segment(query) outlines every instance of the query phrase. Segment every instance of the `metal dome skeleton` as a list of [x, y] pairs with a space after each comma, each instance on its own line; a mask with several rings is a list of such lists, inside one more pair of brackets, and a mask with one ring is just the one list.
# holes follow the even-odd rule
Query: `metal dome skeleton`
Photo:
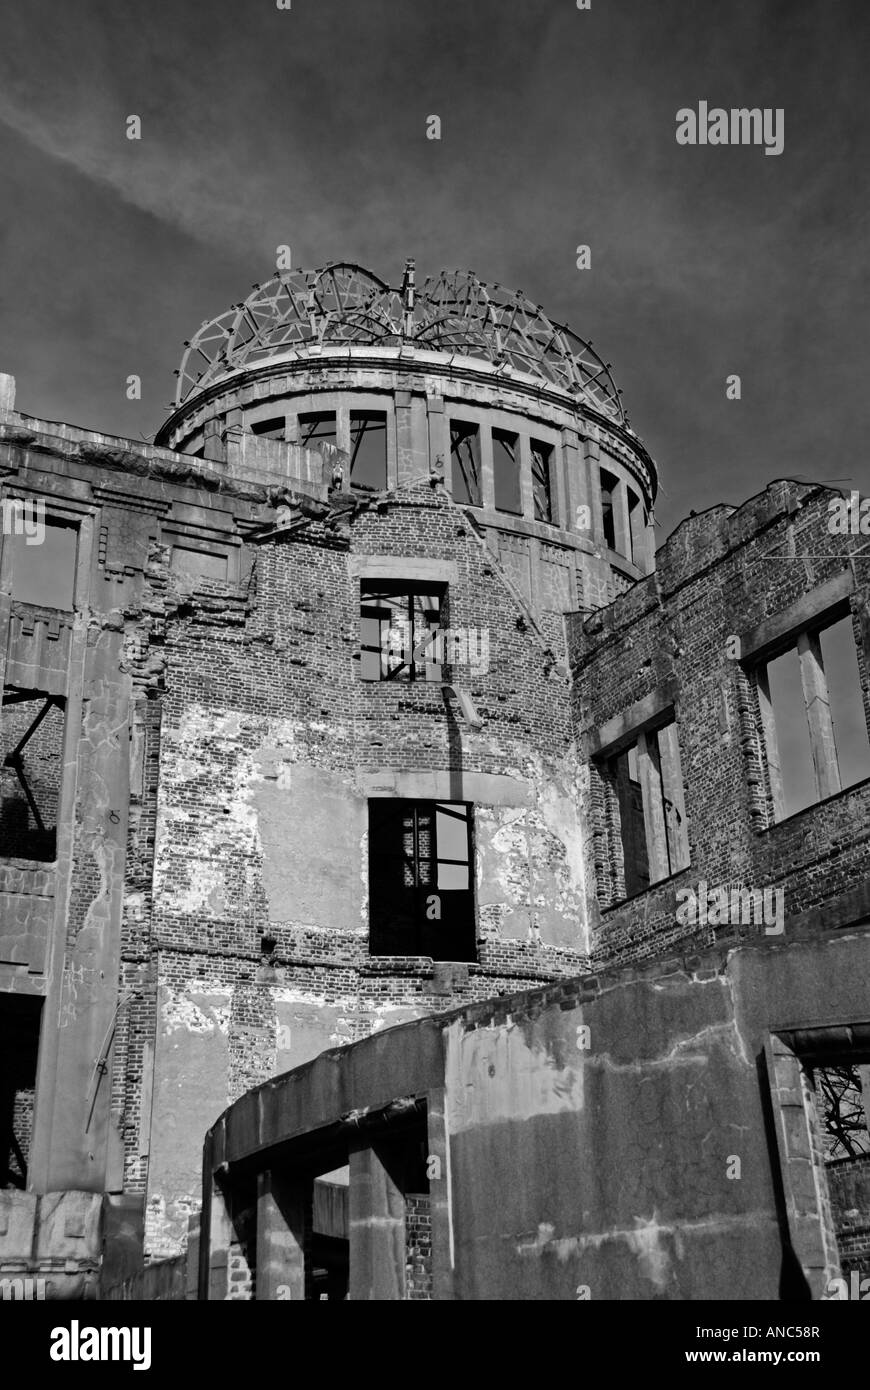
[[485, 359], [500, 368], [515, 370], [570, 393], [610, 419], [628, 423], [610, 368], [584, 339], [551, 319], [521, 293], [481, 281], [471, 272], [455, 271], [428, 278], [419, 292], [415, 285], [413, 261], [407, 262], [401, 288], [392, 288], [360, 266], [337, 262], [315, 271], [281, 271], [265, 285], [255, 285], [247, 298], [203, 325], [188, 343], [179, 369], [175, 405], [180, 406], [228, 372], [257, 365], [283, 353], [344, 345], [404, 346]]

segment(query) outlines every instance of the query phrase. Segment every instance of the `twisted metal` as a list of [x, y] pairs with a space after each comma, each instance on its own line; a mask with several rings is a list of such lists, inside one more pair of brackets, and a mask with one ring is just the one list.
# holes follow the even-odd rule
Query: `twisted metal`
[[255, 285], [247, 298], [213, 320], [205, 321], [186, 347], [177, 376], [176, 407], [181, 405], [228, 371], [257, 365], [283, 352], [336, 344], [413, 345], [435, 351], [482, 358], [505, 370], [515, 369], [571, 393], [611, 418], [628, 422], [610, 368], [586, 340], [551, 319], [521, 293], [481, 281], [471, 272], [455, 271], [428, 278], [419, 292], [415, 284], [413, 262], [408, 261], [401, 288], [391, 288], [364, 268], [348, 263], [335, 263], [314, 271], [281, 271], [265, 285]]

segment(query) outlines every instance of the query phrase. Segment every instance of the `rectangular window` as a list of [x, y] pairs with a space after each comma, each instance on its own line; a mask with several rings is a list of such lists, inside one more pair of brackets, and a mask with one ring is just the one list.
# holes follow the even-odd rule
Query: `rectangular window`
[[257, 436], [279, 441], [285, 441], [286, 423], [284, 417], [276, 417], [269, 419], [254, 422], [251, 426], [251, 431]]
[[337, 435], [336, 416], [335, 412], [308, 412], [300, 414], [298, 418], [299, 430], [299, 442], [302, 447], [308, 447], [315, 449], [322, 443], [337, 446]]
[[607, 773], [614, 788], [618, 813], [624, 896], [630, 897], [687, 867], [690, 862], [682, 777], [675, 722], [671, 721], [655, 730], [642, 731], [635, 741], [607, 762]]
[[478, 425], [467, 421], [450, 420], [451, 475], [453, 499], [460, 504], [478, 506], [482, 505], [480, 439]]
[[376, 798], [369, 801], [369, 860], [370, 950], [373, 955], [423, 955], [446, 961], [473, 961], [475, 940], [472, 856], [472, 809], [470, 804]]
[[71, 612], [75, 605], [75, 579], [78, 532], [78, 527], [46, 516], [43, 537], [37, 544], [35, 534], [13, 533], [5, 538], [5, 544], [12, 548], [12, 598], [19, 602]]
[[550, 523], [554, 521], [553, 508], [553, 485], [552, 472], [554, 451], [551, 445], [532, 439], [530, 445], [535, 520]]
[[774, 820], [781, 820], [870, 777], [870, 744], [861, 693], [858, 664], [850, 617], [844, 616], [823, 626], [801, 632], [787, 648], [754, 668]]
[[445, 589], [444, 584], [414, 585], [391, 582], [364, 581], [361, 585], [361, 677], [368, 681], [407, 680], [439, 681], [443, 678], [438, 635], [442, 623]]
[[356, 411], [350, 413], [350, 481], [352, 486], [371, 491], [384, 491], [387, 485], [387, 417], [384, 412], [372, 411]]
[[0, 1188], [26, 1189], [31, 1147], [42, 1000], [28, 995], [0, 994], [0, 1137]]
[[606, 544], [610, 550], [616, 551], [617, 544], [616, 517], [615, 513], [616, 501], [616, 490], [618, 486], [618, 479], [608, 470], [600, 468], [600, 490], [602, 511], [603, 531]]
[[492, 440], [494, 480], [494, 496], [495, 508], [500, 511], [518, 515], [522, 513], [522, 497], [519, 442], [517, 435], [500, 429], [492, 429]]

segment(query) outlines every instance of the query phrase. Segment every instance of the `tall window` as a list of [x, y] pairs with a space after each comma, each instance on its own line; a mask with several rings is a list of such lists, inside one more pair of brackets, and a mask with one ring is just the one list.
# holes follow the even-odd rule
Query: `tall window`
[[450, 431], [452, 496], [458, 503], [478, 506], [482, 505], [480, 438], [478, 425], [467, 421], [451, 420]]
[[299, 428], [299, 441], [302, 446], [317, 449], [319, 444], [328, 444], [336, 447], [337, 441], [336, 416], [335, 412], [306, 412], [300, 414], [298, 418]]
[[350, 481], [352, 486], [373, 491], [383, 491], [387, 485], [387, 418], [385, 412], [371, 411], [351, 411], [350, 416]]
[[756, 683], [774, 820], [781, 820], [870, 776], [870, 752], [851, 617], [845, 616], [797, 634], [789, 647], [755, 668]]
[[472, 860], [472, 808], [469, 804], [373, 797], [369, 803], [369, 862], [370, 952], [376, 955], [427, 955], [439, 960], [473, 961], [475, 936]]
[[391, 582], [364, 581], [361, 586], [361, 677], [373, 681], [396, 680], [442, 680], [442, 671], [439, 638], [445, 594], [445, 585], [414, 585]]
[[681, 769], [675, 722], [671, 721], [657, 729], [640, 732], [634, 742], [608, 761], [607, 769], [615, 790], [618, 809], [620, 842], [625, 896], [630, 897], [688, 866], [690, 861]]
[[600, 485], [604, 538], [609, 549], [616, 551], [617, 543], [616, 511], [618, 479], [608, 469], [600, 468]]
[[515, 433], [493, 428], [492, 438], [494, 481], [494, 498], [496, 510], [514, 514], [522, 514], [522, 498], [519, 443], [518, 437]]
[[535, 520], [550, 523], [554, 521], [552, 496], [553, 492], [552, 474], [553, 458], [553, 446], [532, 438], [530, 443], [534, 512]]

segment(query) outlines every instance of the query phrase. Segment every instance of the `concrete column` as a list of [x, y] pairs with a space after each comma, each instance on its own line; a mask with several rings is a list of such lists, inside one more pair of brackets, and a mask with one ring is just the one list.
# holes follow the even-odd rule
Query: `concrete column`
[[586, 500], [591, 509], [592, 517], [592, 538], [597, 547], [604, 548], [603, 521], [600, 486], [600, 449], [597, 441], [587, 438], [584, 442], [584, 455], [587, 495]]
[[426, 401], [428, 433], [429, 471], [436, 471], [436, 460], [440, 457], [443, 471], [442, 475], [448, 490], [451, 486], [451, 475], [449, 425], [445, 411], [443, 398], [438, 396], [429, 396]]
[[446, 1112], [446, 1092], [442, 1086], [429, 1092], [427, 1100], [427, 1121], [429, 1160], [430, 1212], [432, 1239], [433, 1298], [437, 1301], [453, 1300], [454, 1295], [454, 1272], [455, 1258], [451, 1198], [451, 1184], [449, 1142]]
[[16, 385], [14, 377], [4, 373], [0, 373], [0, 412], [9, 411], [14, 411], [15, 407], [15, 401]]
[[223, 437], [223, 422], [218, 418], [212, 418], [205, 421], [203, 434], [204, 440], [203, 447], [204, 451], [203, 456], [206, 460], [221, 462], [226, 462], [226, 447]]
[[384, 1301], [403, 1300], [405, 1295], [405, 1196], [391, 1169], [392, 1163], [386, 1147], [379, 1145], [352, 1150], [349, 1157], [350, 1180], [349, 1199], [349, 1259], [350, 1269], [349, 1300], [354, 1301]]
[[[207, 1223], [207, 1241], [201, 1248], [201, 1255], [207, 1268], [207, 1283], [205, 1297], [210, 1301], [225, 1301], [229, 1290], [229, 1252], [233, 1237], [233, 1232], [227, 1197], [217, 1183], [212, 1182]], [[201, 1242], [206, 1234], [204, 1229], [201, 1234]]]
[[832, 718], [818, 635], [804, 632], [799, 636], [797, 646], [803, 692], [807, 714], [818, 797], [823, 799], [840, 791], [841, 787]]
[[478, 434], [481, 464], [481, 506], [488, 511], [495, 511], [495, 488], [493, 451], [491, 429], [478, 425]]
[[397, 390], [394, 397], [396, 465], [395, 476], [388, 476], [388, 486], [393, 487], [412, 482], [414, 476], [412, 426], [411, 410], [412, 400], [411, 392], [407, 390]]
[[286, 1299], [300, 1301], [305, 1299], [305, 1220], [307, 1207], [311, 1200], [311, 1183], [283, 1177], [272, 1169], [258, 1174], [257, 1208], [257, 1243], [256, 1300]]

